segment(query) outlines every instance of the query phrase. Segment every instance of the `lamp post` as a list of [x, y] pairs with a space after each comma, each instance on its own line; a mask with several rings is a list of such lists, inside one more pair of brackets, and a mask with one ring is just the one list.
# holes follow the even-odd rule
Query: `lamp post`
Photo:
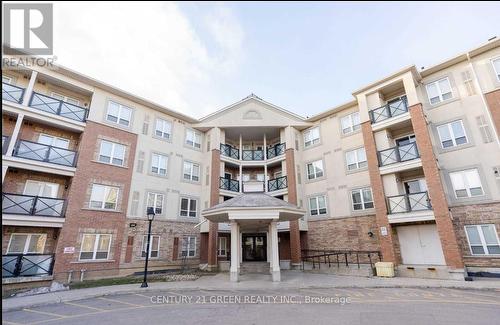
[[143, 283], [141, 284], [141, 288], [143, 288], [148, 287], [147, 280], [147, 272], [149, 256], [150, 249], [151, 235], [152, 221], [154, 220], [155, 214], [154, 207], [148, 207], [147, 210], [147, 218], [149, 222], [148, 233], [147, 239], [146, 256], [144, 274]]

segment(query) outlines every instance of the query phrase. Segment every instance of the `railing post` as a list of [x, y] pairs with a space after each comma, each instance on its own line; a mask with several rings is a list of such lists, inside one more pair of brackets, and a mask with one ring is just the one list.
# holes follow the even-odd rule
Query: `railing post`
[[38, 196], [35, 196], [32, 201], [32, 204], [30, 208], [30, 215], [34, 216], [36, 211], [36, 205], [38, 198]]
[[409, 194], [405, 194], [405, 198], [406, 210], [407, 212], [411, 212], [412, 210], [412, 209], [410, 201]]
[[18, 255], [17, 258], [15, 268], [13, 274], [14, 277], [18, 277], [20, 275], [22, 267], [22, 261], [23, 255]]
[[395, 148], [396, 157], [396, 161], [399, 162], [401, 161], [400, 149], [399, 145], [398, 147], [397, 145]]

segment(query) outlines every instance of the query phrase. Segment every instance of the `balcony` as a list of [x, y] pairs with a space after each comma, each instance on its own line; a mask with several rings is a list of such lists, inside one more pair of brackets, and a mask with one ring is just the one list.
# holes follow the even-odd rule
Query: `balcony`
[[243, 192], [246, 193], [265, 192], [265, 190], [264, 181], [250, 180], [252, 181], [247, 181], [243, 182]]
[[239, 150], [236, 148], [230, 145], [226, 144], [220, 144], [220, 150], [222, 155], [224, 156], [238, 160], [239, 160]]
[[286, 147], [285, 143], [280, 143], [267, 149], [267, 159], [271, 159], [275, 157], [277, 157], [284, 154], [285, 152]]
[[7, 255], [2, 255], [2, 278], [26, 277], [45, 276], [50, 276], [52, 273], [54, 262], [54, 254], [9, 254]]
[[74, 151], [66, 149], [24, 140], [18, 140], [14, 149], [13, 156], [26, 159], [50, 163], [65, 166], [72, 167], [76, 167], [77, 153]]
[[429, 210], [432, 208], [430, 202], [427, 191], [421, 192], [388, 197], [387, 199], [389, 212], [391, 214], [400, 213], [404, 213], [418, 211]]
[[11, 102], [20, 103], [22, 102], [23, 97], [25, 90], [24, 88], [19, 87], [6, 83], [2, 82], [2, 100], [6, 100]]
[[260, 161], [264, 160], [264, 150], [243, 150], [242, 153], [242, 160], [247, 161]]
[[287, 176], [282, 176], [277, 178], [268, 180], [268, 192], [270, 192], [285, 189], [287, 188]]
[[223, 190], [234, 192], [239, 192], [239, 181], [237, 180], [229, 179], [231, 178], [220, 177], [219, 188]]
[[390, 102], [383, 106], [369, 111], [370, 120], [372, 124], [377, 123], [408, 112], [408, 105], [406, 96], [403, 96], [398, 99]]
[[415, 142], [404, 145], [397, 146], [384, 150], [378, 152], [378, 158], [380, 167], [416, 159], [420, 158], [420, 157], [417, 145]]
[[65, 102], [49, 96], [44, 95], [34, 92], [30, 100], [29, 106], [32, 108], [71, 119], [77, 121], [81, 122], [85, 122], [87, 117], [87, 109], [76, 105]]
[[45, 217], [58, 217], [63, 218], [65, 211], [65, 200], [63, 199], [46, 197], [7, 193], [2, 193], [2, 214], [4, 214], [34, 216]]

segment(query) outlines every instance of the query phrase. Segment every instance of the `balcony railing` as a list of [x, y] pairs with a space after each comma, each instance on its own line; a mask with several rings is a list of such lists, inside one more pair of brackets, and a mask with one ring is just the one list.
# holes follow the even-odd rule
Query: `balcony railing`
[[14, 151], [13, 156], [21, 158], [45, 162], [72, 167], [76, 167], [76, 161], [77, 153], [74, 151], [66, 149], [24, 140], [19, 140], [16, 144]]
[[26, 195], [9, 193], [2, 193], [2, 214], [28, 215], [31, 216], [56, 217], [64, 217], [65, 209], [65, 199]]
[[276, 177], [278, 178], [268, 180], [268, 191], [270, 192], [287, 188], [287, 176], [283, 176], [279, 177]]
[[286, 148], [285, 143], [280, 143], [267, 149], [267, 159], [271, 159], [273, 158], [284, 154]]
[[22, 101], [25, 89], [6, 83], [2, 82], [2, 100], [5, 100], [18, 103], [21, 103]]
[[9, 145], [10, 139], [10, 138], [11, 137], [2, 135], [2, 154], [6, 154]]
[[82, 122], [86, 121], [87, 113], [87, 109], [81, 107], [73, 104], [71, 104], [55, 98], [37, 93], [34, 92], [30, 100], [29, 106], [33, 108], [64, 117], [74, 120]]
[[416, 159], [420, 157], [419, 152], [417, 146], [415, 142], [405, 145], [397, 146], [392, 148], [381, 151], [378, 152], [379, 166], [385, 166], [396, 163]]
[[406, 96], [402, 96], [397, 100], [389, 103], [381, 107], [369, 111], [370, 118], [372, 124], [388, 119], [392, 117], [400, 115], [408, 111], [408, 105]]
[[264, 151], [262, 150], [243, 150], [242, 153], [242, 160], [247, 161], [257, 161], [264, 160]]
[[428, 196], [428, 192], [420, 192], [389, 197], [387, 198], [389, 213], [393, 214], [396, 213], [402, 213], [416, 211], [427, 210], [431, 209], [430, 201]]
[[239, 192], [239, 181], [223, 177], [220, 177], [220, 181], [219, 186], [220, 189], [235, 192]]
[[2, 255], [2, 278], [23, 277], [38, 276], [51, 275], [52, 273], [54, 262], [54, 254], [9, 254], [7, 255]]
[[221, 154], [228, 157], [239, 160], [239, 150], [236, 148], [230, 145], [226, 144], [220, 144], [220, 146]]

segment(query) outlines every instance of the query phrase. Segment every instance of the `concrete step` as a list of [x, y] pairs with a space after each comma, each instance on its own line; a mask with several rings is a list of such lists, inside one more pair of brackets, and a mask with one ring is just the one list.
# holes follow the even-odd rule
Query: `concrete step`
[[243, 262], [240, 266], [240, 272], [243, 273], [269, 273], [270, 269], [270, 264], [267, 262]]

